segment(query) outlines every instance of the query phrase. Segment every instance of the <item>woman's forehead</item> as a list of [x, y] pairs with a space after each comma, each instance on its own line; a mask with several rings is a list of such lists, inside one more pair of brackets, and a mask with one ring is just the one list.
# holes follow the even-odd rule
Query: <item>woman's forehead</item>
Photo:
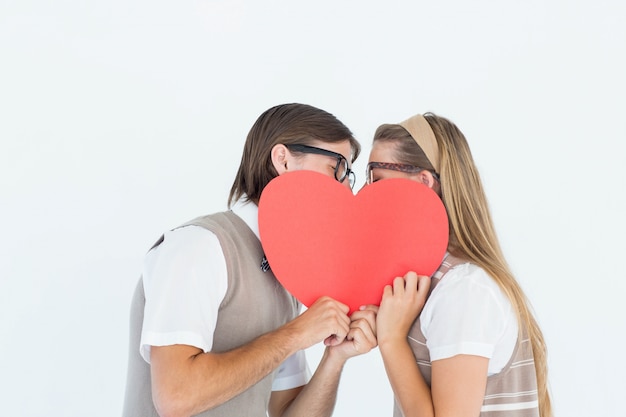
[[394, 156], [396, 152], [396, 147], [394, 143], [386, 141], [375, 141], [372, 146], [369, 159], [370, 161], [389, 162], [395, 162]]

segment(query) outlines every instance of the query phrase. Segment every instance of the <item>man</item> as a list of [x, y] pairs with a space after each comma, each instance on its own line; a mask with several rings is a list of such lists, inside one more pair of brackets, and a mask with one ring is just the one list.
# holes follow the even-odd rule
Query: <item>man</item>
[[[300, 104], [287, 104], [273, 107], [261, 115], [248, 134], [240, 166], [229, 197], [229, 211], [200, 217], [163, 235], [146, 256], [143, 274], [135, 292], [131, 314], [130, 352], [124, 416], [266, 416], [267, 411], [271, 417], [305, 416], [328, 416], [332, 414], [342, 367], [349, 357], [367, 352], [376, 346], [374, 307], [368, 308], [347, 317], [348, 306], [324, 296], [299, 315], [300, 305], [276, 280], [270, 269], [261, 266], [264, 257], [258, 234], [258, 203], [262, 190], [273, 177], [295, 170], [306, 169], [329, 175], [350, 188], [353, 177], [350, 167], [361, 149], [349, 129], [331, 114], [311, 106]], [[327, 348], [314, 375], [310, 376], [303, 350], [323, 340]]]

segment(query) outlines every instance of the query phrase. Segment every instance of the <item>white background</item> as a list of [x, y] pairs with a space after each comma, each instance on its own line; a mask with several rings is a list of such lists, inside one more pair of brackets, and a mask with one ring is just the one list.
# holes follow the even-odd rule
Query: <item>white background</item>
[[[195, 216], [224, 209], [246, 134], [258, 115], [271, 106], [287, 102], [309, 103], [331, 112], [350, 127], [363, 144], [364, 154], [355, 164], [360, 188], [373, 132], [380, 123], [400, 121], [418, 112], [433, 111], [454, 121], [465, 132], [482, 175], [505, 254], [534, 306], [548, 343], [551, 384], [556, 413], [562, 417], [625, 416], [626, 274], [623, 267], [626, 201], [626, 3], [617, 0], [443, 1], [365, 1], [139, 0], [80, 1], [6, 0], [0, 1], [0, 414], [4, 416], [113, 416], [121, 413], [125, 380], [129, 302], [146, 250], [161, 233]], [[377, 350], [351, 361], [344, 371], [335, 416], [390, 416], [392, 396]], [[313, 369], [322, 349], [309, 350]]]

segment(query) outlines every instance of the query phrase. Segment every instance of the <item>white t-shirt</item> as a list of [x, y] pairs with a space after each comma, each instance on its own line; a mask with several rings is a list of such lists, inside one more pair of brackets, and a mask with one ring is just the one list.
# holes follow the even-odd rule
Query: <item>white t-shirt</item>
[[[150, 363], [150, 346], [164, 346], [176, 344], [191, 345], [209, 353], [213, 345], [213, 336], [217, 321], [218, 309], [226, 293], [228, 283], [225, 257], [217, 236], [203, 227], [195, 226], [186, 226], [165, 233], [163, 242], [144, 257], [143, 278], [146, 300], [140, 346], [140, 353], [146, 362]], [[286, 390], [307, 384], [311, 376], [304, 351], [299, 351], [284, 361], [280, 366], [271, 390]], [[258, 237], [258, 208], [255, 204], [238, 201], [231, 210], [242, 219]]]
[[488, 375], [499, 373], [510, 359], [517, 341], [518, 331], [517, 319], [510, 302], [494, 280], [481, 268], [473, 264], [468, 263], [451, 268], [435, 288], [426, 303], [421, 314], [421, 329], [426, 338], [431, 361], [448, 358], [461, 354], [475, 355], [489, 358]]

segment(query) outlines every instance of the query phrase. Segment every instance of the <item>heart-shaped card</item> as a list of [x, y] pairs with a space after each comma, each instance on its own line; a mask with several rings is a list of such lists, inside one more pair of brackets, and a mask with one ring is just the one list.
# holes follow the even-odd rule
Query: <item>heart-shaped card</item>
[[307, 307], [321, 296], [329, 296], [348, 305], [351, 312], [366, 304], [379, 304], [384, 286], [392, 283], [393, 279], [413, 270], [420, 275], [432, 275], [442, 261], [448, 242], [448, 221], [445, 208], [436, 193], [423, 184], [406, 179], [390, 179], [376, 182], [363, 188], [355, 195], [344, 185], [327, 176], [316, 172], [302, 170], [283, 174], [273, 179], [264, 189], [259, 202], [259, 229], [262, 245], [272, 271], [285, 288]]

